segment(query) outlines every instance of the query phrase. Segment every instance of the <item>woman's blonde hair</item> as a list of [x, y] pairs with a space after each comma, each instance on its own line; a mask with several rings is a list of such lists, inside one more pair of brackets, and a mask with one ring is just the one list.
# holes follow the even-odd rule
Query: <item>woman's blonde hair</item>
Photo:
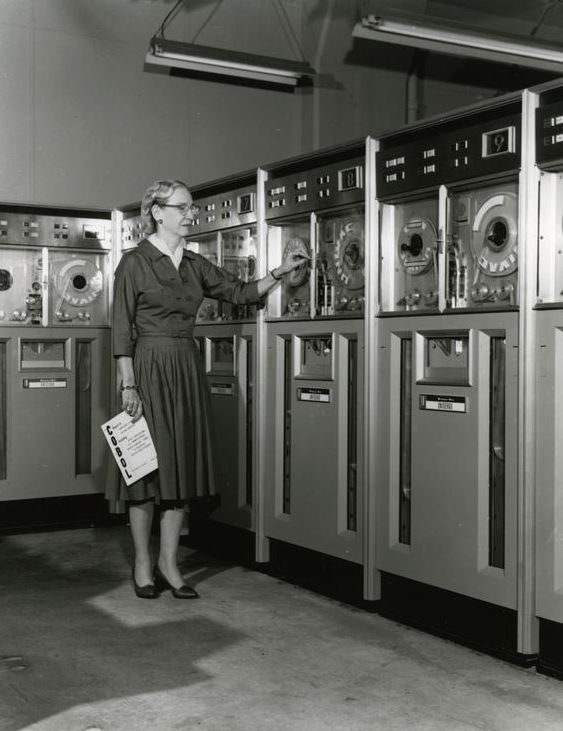
[[184, 182], [177, 180], [156, 180], [146, 190], [141, 203], [141, 223], [143, 232], [148, 235], [156, 231], [156, 223], [151, 211], [153, 204], [162, 204], [166, 202], [179, 187], [188, 190], [187, 186]]

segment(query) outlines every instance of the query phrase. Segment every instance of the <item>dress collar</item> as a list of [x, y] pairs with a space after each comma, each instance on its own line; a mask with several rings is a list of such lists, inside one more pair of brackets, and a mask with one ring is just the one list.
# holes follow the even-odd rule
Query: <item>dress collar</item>
[[[139, 242], [137, 248], [143, 253], [145, 257], [153, 261], [159, 260], [163, 256], [167, 256], [172, 259], [172, 255], [168, 250], [164, 251], [147, 239], [146, 238]], [[195, 258], [195, 254], [184, 246], [183, 248], [179, 249], [181, 256], [179, 256], [179, 261], [183, 258]]]
[[169, 257], [173, 264], [177, 271], [178, 270], [183, 254], [184, 245], [178, 247], [174, 253], [163, 243], [157, 240], [151, 241], [149, 239], [149, 243], [157, 249], [160, 253]]

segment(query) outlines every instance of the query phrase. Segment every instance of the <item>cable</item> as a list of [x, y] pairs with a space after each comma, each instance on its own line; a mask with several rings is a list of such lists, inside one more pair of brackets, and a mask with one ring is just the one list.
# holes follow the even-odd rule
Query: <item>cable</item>
[[172, 17], [183, 3], [185, 0], [178, 0], [178, 1], [165, 17], [158, 29], [155, 35], [158, 37], [164, 38], [164, 30], [166, 26], [170, 21]]
[[553, 9], [557, 5], [561, 5], [563, 0], [550, 0], [545, 6], [542, 11], [536, 23], [530, 34], [531, 36], [535, 35], [543, 23], [548, 12]]
[[[282, 23], [286, 37], [291, 42], [292, 38], [299, 51], [302, 61], [306, 61], [305, 55], [297, 37], [293, 30], [292, 25], [282, 4], [281, 0], [276, 3], [276, 0], [271, 0], [272, 5]], [[291, 37], [288, 32], [288, 27], [291, 33]]]
[[[179, 9], [184, 4], [185, 0], [178, 0], [172, 9], [167, 14], [156, 32], [156, 37], [165, 38], [165, 34], [164, 32], [166, 27], [171, 21]], [[197, 38], [212, 19], [222, 4], [224, 0], [219, 0], [211, 12], [208, 18], [204, 22], [197, 32], [191, 42], [195, 42]]]
[[215, 7], [211, 12], [208, 18], [204, 22], [193, 38], [191, 42], [195, 42], [197, 38], [208, 24], [217, 12], [222, 4], [223, 4], [223, 0], [218, 0], [218, 1]]
[[[299, 51], [304, 62], [305, 60], [305, 55], [286, 12], [280, 0], [276, 4], [276, 0], [271, 0], [273, 6], [281, 22], [286, 37], [290, 43], [293, 42]], [[169, 11], [160, 25], [155, 35], [164, 39], [166, 26], [170, 23], [173, 17], [184, 3], [184, 0], [178, 0], [171, 10]], [[218, 0], [218, 1], [208, 17], [201, 26], [192, 39], [193, 44], [205, 28], [216, 14], [225, 0]]]

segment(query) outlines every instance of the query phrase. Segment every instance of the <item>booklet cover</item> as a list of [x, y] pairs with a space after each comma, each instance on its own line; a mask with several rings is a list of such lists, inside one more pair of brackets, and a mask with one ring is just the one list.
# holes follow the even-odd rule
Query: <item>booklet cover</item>
[[131, 416], [123, 411], [100, 426], [102, 430], [126, 484], [129, 485], [158, 468], [156, 451], [144, 416], [133, 423]]

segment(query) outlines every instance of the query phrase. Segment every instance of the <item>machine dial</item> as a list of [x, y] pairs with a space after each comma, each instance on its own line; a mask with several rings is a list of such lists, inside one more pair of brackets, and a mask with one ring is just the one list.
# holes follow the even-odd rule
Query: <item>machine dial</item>
[[363, 222], [355, 218], [344, 221], [340, 228], [334, 249], [335, 268], [344, 287], [349, 290], [360, 290], [364, 288], [365, 280], [364, 274], [365, 254]]
[[517, 196], [512, 193], [499, 193], [491, 196], [484, 201], [475, 216], [472, 228], [472, 251], [479, 269], [489, 276], [498, 277], [506, 276], [516, 271], [518, 266], [517, 229]]
[[298, 253], [306, 256], [307, 260], [305, 261], [296, 268], [286, 275], [286, 280], [289, 286], [296, 288], [307, 282], [309, 275], [310, 260], [311, 256], [309, 242], [302, 238], [296, 237], [288, 240], [283, 253], [283, 259], [294, 253]]
[[418, 275], [427, 271], [431, 266], [433, 262], [437, 244], [437, 236], [436, 229], [433, 223], [427, 219], [413, 217], [403, 227], [398, 238], [398, 252], [399, 260], [408, 275]]
[[10, 289], [13, 283], [13, 279], [12, 275], [9, 270], [4, 269], [0, 269], [0, 291], [5, 291]]
[[85, 259], [73, 259], [64, 263], [56, 272], [54, 278], [55, 287], [62, 301], [78, 307], [90, 304], [98, 297], [103, 287], [103, 276], [101, 271], [92, 261]]

